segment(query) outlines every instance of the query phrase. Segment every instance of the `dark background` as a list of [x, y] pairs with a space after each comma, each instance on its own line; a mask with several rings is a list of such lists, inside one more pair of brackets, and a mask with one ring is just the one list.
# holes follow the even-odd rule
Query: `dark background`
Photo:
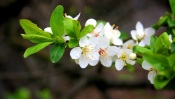
[[[24, 87], [28, 89], [31, 93], [31, 99], [41, 99], [35, 94], [39, 91], [46, 88], [50, 90], [52, 99], [175, 99], [175, 90], [155, 90], [148, 80], [147, 75], [148, 71], [143, 70], [140, 66], [135, 66], [134, 72], [130, 72], [125, 69], [121, 71], [117, 71], [114, 67], [109, 68], [105, 68], [100, 65], [93, 67], [89, 66], [87, 69], [82, 69], [76, 64], [71, 59], [69, 55], [70, 49], [67, 49], [64, 55], [60, 61], [53, 65], [49, 59], [49, 52], [51, 47], [47, 47], [47, 48], [25, 59], [23, 58], [23, 54], [26, 48], [34, 45], [28, 41], [23, 39], [20, 34], [24, 33], [23, 29], [19, 26], [19, 20], [23, 18], [28, 19], [35, 23], [43, 29], [49, 26], [49, 20], [51, 13], [55, 7], [59, 4], [64, 6], [65, 12], [69, 15], [75, 16], [81, 11], [81, 15], [79, 19], [83, 27], [86, 19], [93, 18], [99, 20], [104, 20], [116, 25], [120, 27], [118, 29], [128, 33], [135, 28], [136, 21], [140, 21], [143, 23], [144, 27], [148, 27], [155, 23], [166, 11], [170, 11], [168, 0], [0, 0], [0, 99], [3, 99], [3, 95], [9, 92], [15, 92], [18, 88]], [[156, 32], [160, 33], [164, 30], [161, 29]]]

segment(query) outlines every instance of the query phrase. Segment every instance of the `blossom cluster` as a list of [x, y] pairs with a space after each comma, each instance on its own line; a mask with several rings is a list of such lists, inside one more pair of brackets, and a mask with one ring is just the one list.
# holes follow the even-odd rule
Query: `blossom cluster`
[[[131, 35], [132, 39], [130, 39], [124, 42], [120, 37], [121, 33], [116, 25], [116, 28], [115, 25], [111, 25], [109, 22], [103, 23], [102, 22], [97, 24], [96, 20], [91, 18], [86, 21], [85, 26], [92, 25], [95, 27], [94, 30], [89, 33], [83, 37], [79, 39], [79, 46], [74, 48], [70, 51], [70, 55], [72, 59], [74, 59], [76, 63], [80, 65], [81, 68], [86, 68], [88, 65], [93, 66], [97, 65], [100, 62], [103, 66], [107, 67], [111, 67], [114, 63], [115, 64], [115, 68], [119, 71], [123, 69], [123, 67], [129, 64], [130, 65], [134, 65], [136, 62], [137, 55], [133, 52], [133, 47], [136, 46], [145, 46], [150, 45], [150, 37], [155, 34], [155, 30], [152, 27], [144, 28], [141, 22], [137, 22], [135, 29], [136, 30], [131, 30]], [[153, 80], [156, 75], [157, 72], [152, 67], [149, 63], [144, 60], [142, 63], [142, 66], [144, 69], [149, 71], [148, 75], [148, 79], [153, 85]], [[65, 14], [65, 17], [70, 18], [73, 20], [78, 20], [78, 19], [80, 15], [79, 13], [74, 19], [72, 16]], [[69, 41], [71, 37], [64, 35], [63, 36], [63, 37], [65, 41]], [[51, 29], [52, 28], [48, 27], [43, 30], [50, 33], [52, 33]]]

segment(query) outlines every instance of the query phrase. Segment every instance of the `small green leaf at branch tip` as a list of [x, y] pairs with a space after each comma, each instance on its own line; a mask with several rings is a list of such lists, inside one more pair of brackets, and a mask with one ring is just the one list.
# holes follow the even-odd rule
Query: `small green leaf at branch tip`
[[53, 64], [54, 63], [55, 63], [59, 61], [63, 55], [65, 51], [65, 44], [64, 46], [60, 44], [61, 45], [55, 44], [54, 44], [51, 50], [50, 54], [50, 58]]
[[29, 20], [25, 19], [21, 19], [20, 22], [20, 24], [24, 30], [26, 34], [29, 34], [34, 35], [32, 34], [37, 35], [41, 35], [46, 37], [50, 37], [50, 34], [46, 32], [45, 32], [41, 29], [35, 24], [33, 23]]
[[84, 28], [83, 29], [80, 34], [79, 37], [79, 39], [89, 33], [93, 31], [95, 27], [93, 25], [89, 25]]
[[21, 34], [23, 38], [28, 40], [34, 43], [38, 43], [49, 42], [53, 42], [53, 39], [50, 37], [40, 35], [30, 34]]
[[34, 46], [27, 48], [24, 54], [24, 58], [28, 57], [28, 56], [37, 52], [41, 50], [49, 45], [53, 43], [54, 42], [43, 42], [45, 43], [40, 43]]
[[175, 0], [169, 0], [170, 6], [173, 14], [175, 17]]
[[75, 39], [71, 39], [68, 44], [69, 48], [72, 48], [78, 46], [79, 42], [79, 41]]
[[63, 35], [64, 31], [64, 28], [63, 17], [64, 19], [63, 14], [64, 10], [63, 6], [59, 5], [54, 9], [54, 11], [52, 13], [50, 20], [50, 24], [53, 34], [53, 35], [58, 36], [62, 37], [61, 36]]

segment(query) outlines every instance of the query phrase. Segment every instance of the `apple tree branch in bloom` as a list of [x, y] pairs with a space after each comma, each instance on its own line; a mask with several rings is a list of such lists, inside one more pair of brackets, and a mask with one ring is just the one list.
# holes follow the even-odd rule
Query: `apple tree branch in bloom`
[[[116, 70], [119, 71], [128, 66], [134, 68], [134, 64], [140, 64], [144, 70], [148, 70], [148, 79], [152, 85], [153, 84], [156, 89], [160, 89], [165, 88], [174, 81], [175, 75], [175, 61], [174, 63], [175, 55], [175, 38], [174, 40], [175, 32], [175, 5], [175, 1], [170, 0], [170, 4], [173, 12], [161, 17], [158, 22], [151, 27], [145, 28], [140, 21], [137, 22], [135, 28], [130, 33], [132, 38], [126, 41], [122, 38], [123, 32], [120, 31], [117, 26], [113, 25], [108, 22], [101, 22], [92, 18], [87, 20], [83, 27], [78, 20], [80, 13], [74, 18], [70, 15], [64, 14], [64, 10], [63, 6], [59, 5], [53, 10], [50, 20], [50, 25], [44, 29], [39, 28], [37, 25], [26, 19], [21, 19], [20, 24], [26, 33], [21, 35], [23, 38], [28, 40], [35, 44], [34, 46], [27, 48], [24, 54], [25, 58], [32, 54], [37, 52], [50, 45], [52, 46], [50, 53], [50, 58], [53, 63], [58, 62], [64, 54], [66, 47], [71, 48], [70, 57], [83, 69], [89, 66], [96, 66], [98, 63], [103, 65], [104, 67], [109, 68], [115, 66]], [[156, 30], [163, 26], [167, 28], [167, 30], [159, 36], [155, 36]]]

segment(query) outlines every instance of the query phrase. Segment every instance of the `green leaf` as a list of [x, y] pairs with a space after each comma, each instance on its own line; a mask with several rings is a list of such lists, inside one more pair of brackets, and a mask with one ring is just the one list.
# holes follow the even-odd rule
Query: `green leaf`
[[73, 26], [76, 37], [77, 40], [80, 34], [81, 26], [79, 22], [80, 21], [73, 20]]
[[89, 25], [84, 28], [83, 29], [80, 34], [78, 38], [80, 39], [80, 38], [93, 31], [94, 30], [94, 26], [93, 25]]
[[73, 20], [69, 18], [66, 18], [65, 16], [64, 21], [65, 33], [68, 33], [66, 34], [73, 38], [77, 37], [76, 36], [76, 33], [75, 35], [73, 25]]
[[155, 52], [159, 54], [168, 55], [169, 55], [170, 42], [168, 34], [165, 32], [164, 33], [160, 35], [158, 39], [156, 41], [154, 45], [155, 45]]
[[59, 61], [63, 55], [65, 50], [65, 45], [60, 45], [62, 44], [59, 45], [55, 44], [52, 48], [50, 54], [50, 58], [53, 63], [55, 63]]
[[154, 52], [155, 54], [155, 43], [157, 39], [157, 37], [153, 35], [152, 37], [151, 35], [150, 46], [150, 47], [153, 53]]
[[171, 43], [171, 51], [174, 55], [175, 51], [175, 42]]
[[168, 22], [169, 27], [175, 28], [173, 27], [175, 27], [175, 19], [170, 18], [169, 17]]
[[[175, 74], [171, 74], [169, 77], [159, 74], [155, 76], [157, 77], [154, 78], [154, 87], [157, 89], [162, 89], [163, 88], [173, 79], [174, 75]], [[165, 72], [167, 73], [163, 73], [166, 74], [170, 72]]]
[[160, 54], [146, 53], [143, 54], [143, 59], [147, 61], [151, 66], [154, 66], [152, 67], [159, 71], [165, 71], [170, 69], [169, 63], [167, 58], [165, 58], [167, 57]]
[[79, 41], [75, 39], [71, 39], [68, 44], [69, 48], [72, 48], [78, 46], [79, 42]]
[[149, 52], [151, 52], [151, 50], [144, 47], [138, 46], [134, 46], [133, 48], [133, 52], [139, 54], [139, 53], [142, 54]]
[[123, 40], [127, 40], [129, 37], [128, 33], [123, 32], [122, 30], [121, 32], [121, 36], [119, 37]]
[[160, 28], [158, 27], [165, 25], [167, 23], [168, 17], [169, 16], [164, 16], [160, 17], [160, 18], [157, 23], [152, 26], [153, 28], [157, 30], [158, 29]]
[[34, 46], [27, 48], [27, 49], [24, 54], [24, 58], [28, 57], [28, 56], [37, 52], [49, 45], [53, 43], [54, 42], [43, 42], [45, 43], [40, 43]]
[[50, 34], [46, 32], [45, 32], [41, 29], [38, 27], [37, 26], [37, 25], [33, 23], [29, 20], [25, 19], [21, 19], [20, 22], [20, 24], [24, 30], [26, 34], [30, 34], [33, 35], [33, 34], [37, 35], [41, 35], [46, 37], [50, 37]]
[[169, 63], [172, 69], [173, 68], [175, 72], [175, 54], [173, 54], [169, 56], [168, 59]]
[[62, 37], [62, 36], [64, 32], [64, 28], [63, 17], [63, 13], [64, 9], [63, 6], [59, 5], [54, 9], [54, 11], [52, 13], [50, 20], [50, 24], [53, 34], [53, 35]]
[[54, 42], [59, 43], [64, 43], [65, 42], [63, 38], [59, 36], [57, 36], [55, 37], [56, 41]]
[[23, 38], [28, 40], [34, 43], [38, 43], [49, 42], [53, 42], [53, 39], [49, 37], [40, 35], [30, 34], [21, 34]]
[[169, 0], [172, 12], [175, 17], [175, 0]]

